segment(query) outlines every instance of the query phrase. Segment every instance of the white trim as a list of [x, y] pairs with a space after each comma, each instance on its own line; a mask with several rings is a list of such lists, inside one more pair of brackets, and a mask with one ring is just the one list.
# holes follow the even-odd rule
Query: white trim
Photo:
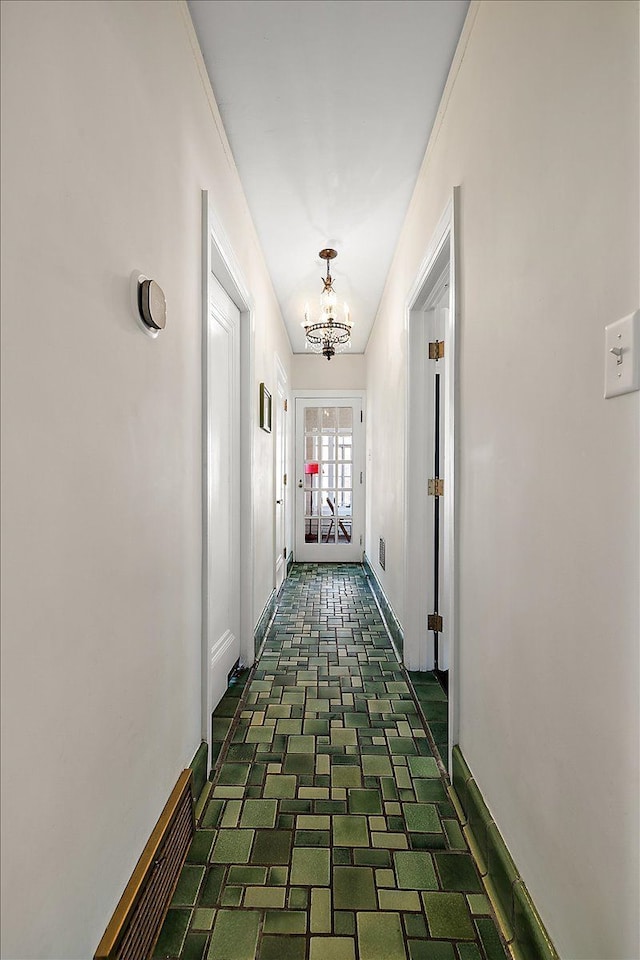
[[340, 389], [331, 390], [295, 389], [292, 394], [294, 400], [298, 398], [305, 399], [314, 398], [327, 399], [344, 397], [347, 398], [362, 398], [364, 403], [366, 396], [366, 392], [364, 389], [360, 390], [338, 390]]
[[208, 646], [209, 574], [209, 532], [212, 523], [207, 499], [208, 481], [207, 445], [209, 427], [208, 382], [210, 275], [214, 275], [240, 312], [240, 598], [240, 658], [249, 666], [254, 660], [253, 637], [253, 592], [254, 580], [253, 557], [253, 493], [251, 479], [253, 472], [253, 435], [256, 414], [252, 396], [255, 313], [252, 299], [229, 240], [213, 208], [208, 190], [202, 190], [202, 486], [203, 520], [202, 555], [202, 738], [210, 743], [209, 718], [207, 714], [207, 678], [210, 655]]
[[430, 473], [426, 458], [427, 441], [421, 399], [424, 394], [426, 344], [420, 323], [425, 309], [441, 286], [443, 270], [447, 270], [449, 282], [449, 304], [444, 357], [444, 463], [445, 495], [442, 502], [444, 524], [443, 559], [448, 587], [441, 610], [446, 623], [449, 642], [449, 750], [448, 765], [450, 770], [452, 745], [457, 742], [459, 709], [458, 646], [458, 548], [457, 515], [458, 496], [456, 466], [457, 455], [456, 416], [458, 405], [458, 355], [456, 339], [459, 311], [457, 233], [460, 188], [456, 187], [438, 223], [405, 302], [404, 325], [406, 345], [406, 398], [404, 496], [406, 505], [405, 520], [405, 587], [404, 659], [410, 669], [426, 670], [433, 668], [433, 654], [428, 642], [426, 627], [426, 599], [412, 572], [425, 567], [428, 561], [421, 535], [427, 512], [426, 481]]
[[[279, 422], [284, 426], [283, 438], [278, 438], [277, 433], [273, 444], [274, 482], [274, 491], [277, 498], [278, 492], [278, 444], [283, 443], [284, 471], [287, 475], [287, 480], [291, 474], [289, 461], [290, 445], [290, 431], [289, 424], [294, 419], [277, 408], [273, 418], [274, 431], [278, 431]], [[274, 356], [275, 378], [275, 400], [278, 404], [282, 401], [287, 402], [287, 414], [289, 397], [287, 373], [277, 353]], [[290, 484], [283, 484], [283, 520], [284, 546], [287, 550], [287, 558], [290, 550], [289, 525], [290, 499], [289, 492]], [[278, 583], [278, 564], [284, 565], [282, 583], [286, 577], [287, 559], [283, 555], [275, 554], [274, 559], [274, 587], [277, 592], [281, 584]], [[273, 543], [277, 543], [277, 506], [274, 502], [273, 521]]]
[[458, 188], [454, 188], [454, 195], [448, 202], [439, 220], [424, 257], [418, 270], [414, 282], [409, 291], [405, 304], [404, 325], [406, 331], [409, 326], [409, 317], [411, 310], [416, 309], [419, 303], [420, 295], [431, 272], [446, 243], [448, 242], [452, 227], [454, 200]]
[[233, 647], [236, 642], [236, 638], [231, 630], [226, 630], [222, 635], [210, 648], [210, 663], [213, 667], [219, 659], [223, 658], [227, 651]]

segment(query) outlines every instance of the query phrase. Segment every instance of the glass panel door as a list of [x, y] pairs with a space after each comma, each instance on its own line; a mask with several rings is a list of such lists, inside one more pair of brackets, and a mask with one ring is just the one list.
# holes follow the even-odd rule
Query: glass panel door
[[362, 513], [360, 502], [362, 498], [363, 480], [359, 466], [356, 472], [358, 438], [362, 430], [360, 399], [332, 399], [324, 403], [317, 399], [309, 400], [298, 399], [296, 409], [297, 423], [298, 498], [296, 559], [306, 561], [319, 560], [360, 560], [362, 553], [361, 535]]

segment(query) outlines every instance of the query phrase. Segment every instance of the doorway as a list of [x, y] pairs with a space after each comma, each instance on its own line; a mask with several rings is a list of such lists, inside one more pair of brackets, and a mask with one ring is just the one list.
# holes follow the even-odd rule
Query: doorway
[[209, 278], [209, 296], [207, 350], [207, 463], [206, 486], [207, 516], [211, 535], [207, 542], [208, 603], [207, 608], [207, 713], [209, 717], [226, 690], [228, 676], [240, 657], [240, 515], [239, 492], [240, 460], [239, 355], [240, 312], [212, 272]]
[[253, 340], [250, 298], [231, 248], [209, 202], [208, 192], [203, 191], [202, 332], [202, 513], [203, 517], [202, 570], [201, 735], [209, 746], [208, 767], [211, 763], [212, 713], [227, 689], [230, 677], [238, 661], [250, 666], [254, 651], [245, 638], [253, 638], [254, 617], [251, 602], [241, 604], [240, 597], [253, 597], [252, 525], [251, 450], [250, 436], [255, 417], [252, 390]]
[[362, 394], [339, 395], [325, 394], [296, 398], [296, 438], [295, 451], [296, 473], [295, 550], [296, 560], [304, 562], [357, 562], [362, 559], [364, 532], [364, 474], [363, 453], [364, 419]]
[[430, 671], [440, 681], [448, 699], [448, 756], [442, 758], [450, 767], [452, 745], [457, 742], [458, 684], [456, 669], [457, 634], [456, 495], [456, 283], [455, 226], [458, 192], [457, 187], [439, 224], [408, 298], [406, 308], [408, 343], [406, 470], [406, 577], [404, 656], [409, 671]]

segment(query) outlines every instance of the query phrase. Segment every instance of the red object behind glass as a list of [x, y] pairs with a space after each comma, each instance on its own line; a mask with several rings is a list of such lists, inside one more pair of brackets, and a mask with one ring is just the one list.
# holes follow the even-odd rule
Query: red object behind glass
[[[310, 461], [305, 463], [304, 469], [305, 475], [317, 475], [319, 472], [319, 463], [316, 461]], [[311, 535], [311, 528], [312, 520], [308, 520], [305, 540], [309, 543]], [[309, 493], [309, 513], [313, 516], [313, 489]]]

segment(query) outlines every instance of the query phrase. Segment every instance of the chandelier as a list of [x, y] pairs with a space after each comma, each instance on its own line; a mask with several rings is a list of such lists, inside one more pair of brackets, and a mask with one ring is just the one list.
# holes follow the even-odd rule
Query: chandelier
[[337, 298], [332, 285], [332, 279], [329, 269], [329, 262], [337, 256], [337, 251], [329, 247], [320, 251], [319, 257], [327, 262], [327, 272], [326, 277], [322, 278], [324, 286], [320, 298], [320, 314], [317, 320], [310, 319], [308, 304], [305, 308], [305, 318], [301, 325], [305, 329], [306, 341], [305, 346], [324, 356], [329, 360], [338, 352], [350, 347], [350, 342], [352, 323], [346, 303], [344, 305], [344, 317], [340, 320], [336, 319]]

